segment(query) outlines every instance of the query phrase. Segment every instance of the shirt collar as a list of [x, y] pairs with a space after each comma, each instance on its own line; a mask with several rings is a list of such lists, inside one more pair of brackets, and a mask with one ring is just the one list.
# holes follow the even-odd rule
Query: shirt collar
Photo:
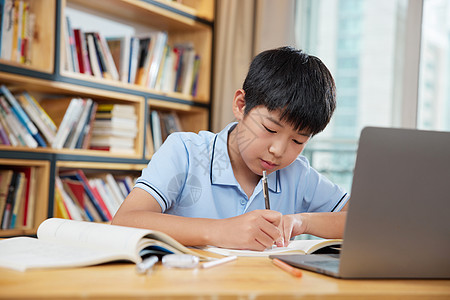
[[[230, 185], [238, 186], [238, 183], [234, 176], [234, 173], [232, 168], [227, 145], [229, 132], [236, 126], [237, 122], [234, 122], [229, 124], [220, 132], [215, 136], [212, 142], [210, 178], [211, 184]], [[268, 186], [271, 191], [277, 193], [281, 192], [280, 175], [279, 170], [272, 173], [267, 176], [268, 180]]]
[[228, 136], [229, 132], [236, 126], [237, 122], [234, 122], [227, 125], [222, 131], [218, 133], [212, 141], [213, 142], [212, 147], [210, 176], [211, 184], [238, 185], [233, 172], [227, 146]]

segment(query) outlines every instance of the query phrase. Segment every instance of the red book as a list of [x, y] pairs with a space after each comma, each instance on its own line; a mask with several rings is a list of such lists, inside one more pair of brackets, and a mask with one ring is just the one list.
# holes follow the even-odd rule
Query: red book
[[112, 218], [102, 198], [98, 198], [93, 191], [93, 189], [90, 185], [84, 173], [81, 169], [76, 169], [78, 170], [60, 172], [60, 179], [67, 178], [77, 180], [83, 183], [84, 188], [86, 193], [103, 221], [110, 221]]
[[76, 52], [78, 60], [78, 64], [80, 73], [83, 73], [91, 75], [90, 65], [89, 64], [89, 60], [87, 60], [87, 50], [84, 33], [79, 29], [74, 29], [74, 38], [75, 40]]

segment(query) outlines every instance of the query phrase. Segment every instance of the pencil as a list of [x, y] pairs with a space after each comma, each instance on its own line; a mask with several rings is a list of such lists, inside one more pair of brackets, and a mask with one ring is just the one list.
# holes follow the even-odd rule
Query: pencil
[[265, 208], [270, 210], [270, 203], [269, 198], [268, 185], [266, 173], [265, 169], [263, 172], [262, 182], [263, 184], [263, 194], [265, 201]]
[[275, 258], [272, 260], [275, 265], [287, 272], [296, 277], [302, 277], [302, 273], [301, 270], [298, 269], [293, 267], [286, 263], [276, 258]]

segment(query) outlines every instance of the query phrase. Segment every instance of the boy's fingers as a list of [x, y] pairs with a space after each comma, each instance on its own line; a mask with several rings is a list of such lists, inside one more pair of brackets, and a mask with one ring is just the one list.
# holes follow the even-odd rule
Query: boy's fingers
[[268, 221], [276, 226], [279, 226], [281, 222], [282, 218], [282, 214], [279, 212], [272, 210], [262, 210], [262, 217]]

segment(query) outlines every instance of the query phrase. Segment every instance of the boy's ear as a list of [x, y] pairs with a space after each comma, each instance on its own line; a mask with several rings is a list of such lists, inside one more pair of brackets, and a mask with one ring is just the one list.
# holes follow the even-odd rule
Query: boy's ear
[[245, 91], [242, 89], [238, 89], [235, 93], [233, 101], [233, 113], [235, 117], [238, 121], [242, 120], [244, 117], [245, 103], [246, 105], [245, 98]]

